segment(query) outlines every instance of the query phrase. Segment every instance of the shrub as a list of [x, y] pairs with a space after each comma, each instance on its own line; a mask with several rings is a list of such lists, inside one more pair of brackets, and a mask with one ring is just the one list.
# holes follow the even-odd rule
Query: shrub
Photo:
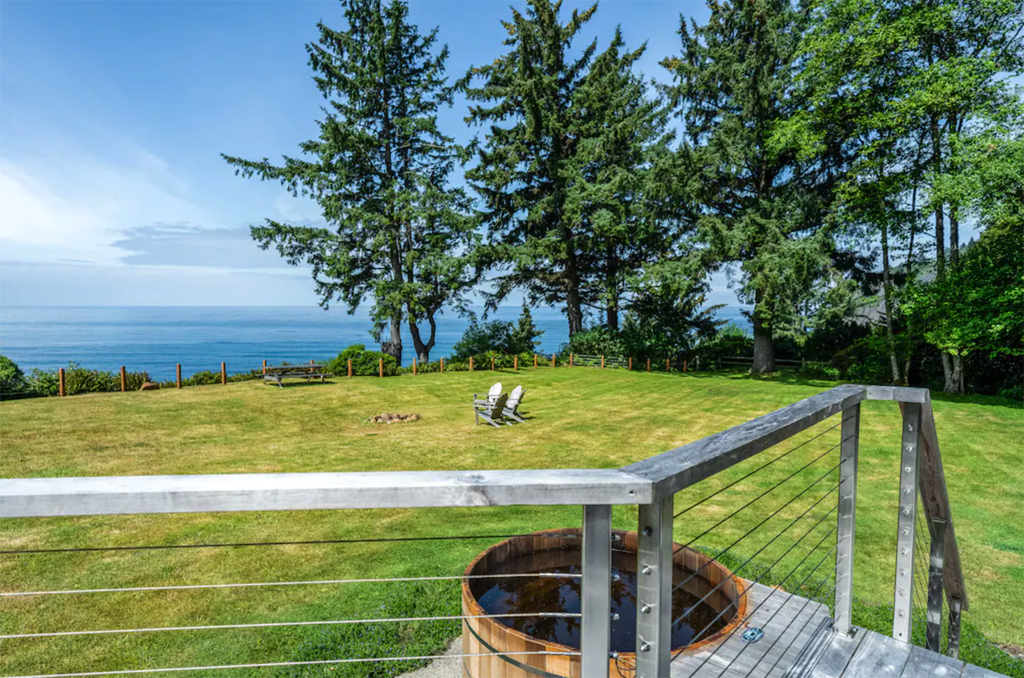
[[627, 348], [621, 336], [616, 332], [603, 327], [585, 329], [573, 335], [568, 342], [562, 345], [559, 354], [560, 360], [567, 361], [570, 353], [584, 355], [602, 355], [620, 357], [627, 357]]
[[467, 361], [471, 355], [476, 360], [478, 355], [492, 353], [510, 355], [518, 353], [531, 353], [539, 343], [538, 339], [543, 332], [535, 327], [529, 308], [524, 305], [521, 315], [516, 323], [498, 320], [481, 323], [474, 320], [466, 330], [461, 338], [452, 348], [452, 359], [458, 361]]
[[220, 382], [220, 375], [208, 370], [204, 370], [194, 374], [190, 377], [183, 379], [183, 386], [198, 386], [215, 384]]
[[348, 359], [352, 359], [352, 370], [353, 376], [379, 376], [379, 360], [384, 359], [384, 376], [397, 376], [403, 372], [394, 357], [378, 351], [367, 351], [364, 344], [356, 344], [346, 348], [335, 358], [328, 363], [327, 368], [330, 373], [339, 376], [346, 376]]
[[6, 356], [0, 355], [0, 397], [25, 392], [27, 385], [24, 374], [17, 364]]

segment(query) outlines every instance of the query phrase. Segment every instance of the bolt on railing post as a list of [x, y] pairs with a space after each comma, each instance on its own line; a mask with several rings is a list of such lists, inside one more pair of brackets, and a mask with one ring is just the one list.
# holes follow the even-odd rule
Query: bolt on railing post
[[944, 589], [943, 571], [945, 548], [946, 523], [940, 520], [933, 520], [929, 531], [931, 535], [930, 558], [927, 599], [926, 636], [926, 648], [934, 652], [941, 652], [941, 632]]
[[915, 533], [918, 489], [920, 434], [922, 415], [921, 404], [907, 402], [903, 412], [903, 419], [901, 457], [899, 472], [898, 521], [896, 567], [894, 591], [893, 638], [906, 643], [911, 643], [913, 622], [912, 615]]
[[672, 589], [673, 553], [673, 497], [669, 497], [656, 503], [639, 506], [637, 576], [636, 678], [662, 678], [669, 675], [671, 658]]
[[959, 657], [960, 632], [961, 620], [962, 601], [958, 598], [954, 598], [949, 601], [949, 627], [948, 636], [947, 655], [955, 659]]
[[598, 678], [608, 678], [610, 669], [611, 607], [611, 564], [612, 560], [611, 505], [586, 505], [583, 510], [581, 606], [581, 675]]
[[858, 466], [860, 408], [859, 403], [843, 410], [841, 428], [839, 492], [837, 526], [837, 541], [835, 575], [836, 587], [835, 591], [834, 626], [837, 632], [847, 635], [852, 634], [853, 563], [856, 523], [857, 470]]

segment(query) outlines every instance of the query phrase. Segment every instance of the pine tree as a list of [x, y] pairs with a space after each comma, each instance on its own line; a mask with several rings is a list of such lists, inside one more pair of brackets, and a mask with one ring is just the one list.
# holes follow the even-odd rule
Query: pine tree
[[[315, 84], [327, 103], [318, 138], [300, 143], [301, 157], [285, 157], [282, 164], [223, 156], [243, 176], [281, 182], [295, 194], [311, 196], [319, 203], [326, 227], [286, 224], [271, 220], [251, 229], [252, 236], [265, 250], [273, 245], [290, 264], [309, 264], [321, 305], [326, 309], [335, 298], [346, 304], [350, 313], [368, 296], [373, 300], [374, 337], [380, 341], [387, 330], [382, 349], [402, 362], [401, 323], [407, 320], [417, 357], [426, 362], [436, 337], [435, 317], [447, 306], [461, 308], [463, 295], [478, 279], [469, 260], [476, 236], [467, 194], [447, 183], [460, 149], [437, 128], [437, 112], [442, 105], [450, 105], [453, 90], [443, 76], [448, 49], [435, 50], [437, 29], [424, 35], [408, 19], [408, 5], [398, 0], [383, 6], [380, 0], [341, 0], [347, 27], [339, 31], [319, 22], [319, 42], [306, 45]], [[428, 327], [425, 339], [421, 327], [424, 322]]]
[[661, 62], [674, 73], [674, 83], [667, 90], [685, 123], [687, 142], [679, 152], [690, 167], [692, 196], [697, 203], [696, 224], [714, 263], [739, 263], [739, 297], [753, 304], [754, 358], [752, 373], [765, 373], [775, 371], [773, 326], [793, 314], [799, 295], [813, 284], [811, 278], [826, 268], [832, 246], [822, 220], [828, 191], [828, 165], [821, 156], [806, 161], [789, 149], [778, 150], [771, 145], [773, 129], [802, 110], [793, 83], [799, 44], [808, 24], [808, 14], [789, 0], [753, 0], [737, 2], [710, 0], [711, 16], [706, 26], [681, 24], [682, 55]]
[[496, 278], [496, 300], [518, 287], [525, 289], [530, 302], [565, 307], [570, 337], [584, 327], [577, 227], [568, 217], [568, 164], [579, 151], [578, 123], [572, 109], [574, 94], [581, 85], [596, 48], [596, 41], [584, 47], [576, 58], [571, 57], [573, 40], [596, 10], [596, 4], [581, 12], [574, 10], [566, 24], [559, 19], [561, 1], [529, 0], [526, 14], [512, 9], [513, 20], [505, 22], [508, 52], [490, 64], [471, 69], [463, 82], [471, 106], [466, 122], [488, 126], [477, 165], [466, 173], [467, 179], [480, 194], [491, 239], [486, 261], [504, 269]]

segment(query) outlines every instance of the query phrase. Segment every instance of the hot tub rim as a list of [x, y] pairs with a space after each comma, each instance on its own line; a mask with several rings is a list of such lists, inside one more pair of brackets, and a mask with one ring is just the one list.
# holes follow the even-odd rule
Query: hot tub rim
[[[713, 562], [713, 566], [725, 571], [733, 582], [736, 591], [737, 609], [733, 617], [722, 629], [706, 638], [686, 646], [672, 649], [671, 654], [673, 659], [684, 651], [688, 653], [693, 652], [708, 645], [715, 644], [732, 632], [744, 621], [747, 605], [746, 592], [749, 582], [734, 574], [718, 562], [699, 552], [677, 543], [673, 542], [673, 556], [684, 549]], [[466, 568], [462, 582], [462, 598], [473, 608], [465, 613], [473, 616], [489, 614], [480, 604], [470, 587], [473, 580], [469, 579], [478, 563], [491, 551], [516, 540], [533, 537], [548, 536], [555, 537], [575, 535], [582, 537], [582, 528], [560, 528], [549, 530], [543, 530], [514, 536], [492, 545], [478, 554]], [[506, 632], [529, 642], [543, 643], [554, 652], [580, 653], [580, 649], [535, 637], [503, 624]], [[636, 652], [618, 652], [617, 657], [624, 660], [635, 659]], [[612, 534], [637, 536], [636, 532], [621, 530], [612, 530]], [[477, 621], [491, 621], [501, 624], [500, 618], [486, 618]], [[465, 619], [466, 624], [474, 619]]]

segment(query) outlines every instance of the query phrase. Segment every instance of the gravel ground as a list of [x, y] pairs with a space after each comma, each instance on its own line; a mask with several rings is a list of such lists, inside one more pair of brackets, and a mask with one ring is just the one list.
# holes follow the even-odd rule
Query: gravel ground
[[[423, 668], [415, 670], [406, 674], [402, 674], [400, 678], [461, 678], [461, 659], [441, 659], [435, 660], [429, 665]], [[444, 653], [448, 655], [455, 655], [461, 653], [462, 647], [462, 641], [461, 636], [454, 640]]]

